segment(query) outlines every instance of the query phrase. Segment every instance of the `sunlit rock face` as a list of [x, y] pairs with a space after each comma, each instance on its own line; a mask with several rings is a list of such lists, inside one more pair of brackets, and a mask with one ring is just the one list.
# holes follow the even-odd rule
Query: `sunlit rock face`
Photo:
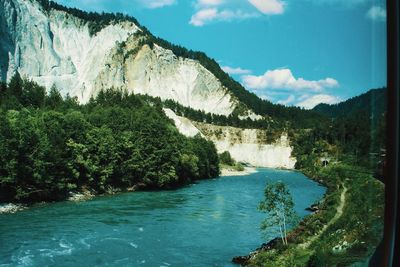
[[46, 13], [37, 2], [26, 0], [1, 0], [2, 4], [0, 16], [2, 21], [2, 32], [7, 38], [1, 38], [2, 55], [7, 55], [1, 57], [1, 79], [10, 79], [17, 69], [21, 75], [31, 78], [40, 84], [48, 88], [55, 84], [64, 94], [68, 93], [77, 97], [85, 103], [91, 95], [95, 79], [104, 67], [109, 52], [117, 43], [126, 40], [128, 36], [139, 29], [132, 23], [126, 23], [107, 26], [92, 37], [89, 33], [88, 24], [81, 20], [64, 12], [55, 10]]
[[280, 138], [271, 143], [267, 143], [265, 136], [267, 134], [265, 131], [256, 129], [243, 129], [231, 127], [210, 125], [211, 124], [196, 123], [196, 125], [202, 134], [208, 139], [214, 142], [219, 153], [226, 151], [228, 151], [236, 161], [247, 163], [253, 166], [275, 168], [294, 169], [296, 161], [292, 156], [292, 148], [289, 144], [289, 141], [286, 134], [283, 133]]
[[227, 151], [231, 154], [232, 158], [239, 162], [243, 162], [253, 166], [262, 167], [290, 169], [294, 169], [296, 160], [292, 155], [292, 148], [289, 143], [288, 136], [284, 133], [274, 143], [267, 143], [266, 138], [266, 132], [262, 130], [252, 129], [243, 129], [232, 127], [222, 126], [218, 126], [204, 123], [192, 122], [186, 118], [181, 117], [176, 115], [173, 111], [166, 109], [165, 112], [167, 116], [173, 120], [176, 126], [181, 133], [187, 136], [192, 137], [198, 133], [209, 140], [213, 141], [219, 153]]
[[34, 0], [1, 0], [0, 5], [1, 36], [0, 41], [0, 79], [8, 81], [17, 71], [23, 76], [30, 78], [49, 89], [54, 84], [62, 93], [77, 96], [80, 102], [84, 103], [101, 90], [110, 88], [123, 89], [132, 93], [146, 94], [164, 99], [172, 99], [185, 106], [217, 114], [228, 115], [234, 110], [238, 102], [212, 73], [202, 66], [198, 61], [177, 57], [171, 51], [155, 45], [151, 48], [147, 45], [139, 45], [134, 33], [142, 30], [131, 22], [126, 22], [105, 26], [102, 30], [91, 36], [87, 22], [63, 11], [55, 10], [46, 11]]

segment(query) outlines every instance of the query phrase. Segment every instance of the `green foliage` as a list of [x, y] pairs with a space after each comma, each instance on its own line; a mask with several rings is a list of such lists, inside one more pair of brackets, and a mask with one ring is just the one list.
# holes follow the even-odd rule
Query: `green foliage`
[[[355, 263], [365, 264], [366, 258], [371, 255], [382, 238], [383, 232], [384, 188], [383, 184], [372, 177], [364, 168], [343, 164], [338, 164], [325, 168], [319, 168], [313, 176], [327, 186], [328, 190], [323, 200], [318, 204], [319, 212], [306, 217], [300, 225], [289, 233], [289, 247], [280, 247], [276, 250], [264, 251], [259, 253], [252, 261], [251, 265], [260, 266], [349, 266]], [[339, 205], [342, 185], [347, 188], [343, 211], [336, 221], [331, 222], [337, 213], [337, 209]], [[312, 241], [308, 247], [298, 246], [313, 238], [317, 233], [319, 237]], [[328, 227], [321, 233], [324, 226], [330, 223]], [[334, 250], [339, 245], [343, 247], [339, 250]]]
[[241, 163], [237, 163], [234, 165], [234, 169], [237, 171], [244, 171], [244, 167]]
[[373, 89], [363, 94], [349, 99], [343, 102], [336, 104], [320, 104], [313, 108], [313, 110], [330, 118], [348, 117], [352, 117], [364, 110], [365, 111], [370, 114], [383, 114], [386, 110], [387, 96], [386, 98], [387, 88], [381, 88], [379, 89]]
[[[13, 79], [12, 88], [2, 85], [0, 104], [0, 166], [0, 201], [22, 201], [29, 202], [65, 199], [70, 191], [88, 189], [101, 193], [106, 192], [108, 187], [126, 188], [138, 185], [149, 188], [170, 188], [201, 179], [219, 176], [219, 159], [214, 144], [199, 136], [188, 138], [180, 134], [172, 123], [162, 111], [161, 103], [150, 105], [139, 96], [129, 95], [119, 91], [103, 91], [86, 105], [79, 105], [76, 98], [67, 96], [64, 100], [54, 86], [48, 95], [44, 94], [43, 88], [32, 82], [17, 78]], [[12, 106], [7, 102], [11, 99], [16, 100]], [[11, 92], [22, 92], [18, 97]]]
[[61, 106], [63, 102], [63, 99], [60, 93], [57, 89], [55, 85], [53, 85], [50, 89], [50, 90], [46, 99], [46, 106], [50, 109], [56, 109], [56, 108]]
[[235, 163], [234, 159], [233, 159], [228, 151], [225, 151], [219, 155], [220, 161], [223, 164], [229, 165], [234, 167]]
[[261, 226], [261, 230], [270, 230], [271, 228], [278, 227], [282, 239], [282, 243], [287, 245], [287, 230], [288, 226], [293, 225], [297, 220], [297, 216], [294, 210], [294, 203], [291, 195], [285, 183], [278, 181], [279, 182], [267, 184], [265, 188], [264, 193], [265, 199], [260, 202], [258, 209], [263, 212], [267, 213], [267, 218], [263, 222]]
[[140, 25], [136, 19], [130, 16], [120, 13], [106, 13], [88, 12], [73, 8], [66, 7], [55, 2], [50, 0], [36, 0], [41, 4], [42, 8], [46, 11], [53, 9], [67, 12], [67, 13], [83, 20], [88, 24], [89, 32], [92, 36], [94, 35], [105, 27], [109, 25], [127, 21], [132, 22], [136, 25], [140, 27]]
[[[379, 166], [380, 161], [381, 149], [385, 149], [386, 135], [386, 95], [387, 89], [384, 88], [380, 89], [375, 89], [371, 90], [366, 93], [338, 104], [333, 105], [321, 104], [315, 107], [314, 110], [322, 115], [326, 116], [325, 122], [320, 124], [309, 132], [308, 136], [304, 135], [298, 139], [309, 143], [318, 140], [324, 140], [330, 144], [338, 147], [337, 160], [363, 166], [373, 171], [377, 172], [381, 166]], [[298, 154], [303, 154], [300, 150]], [[310, 139], [306, 141], [304, 139]]]

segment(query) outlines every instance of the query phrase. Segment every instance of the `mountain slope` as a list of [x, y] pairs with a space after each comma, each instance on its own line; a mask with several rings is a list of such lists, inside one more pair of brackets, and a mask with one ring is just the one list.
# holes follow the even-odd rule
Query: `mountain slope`
[[1, 35], [0, 46], [0, 78], [4, 81], [10, 79], [16, 71], [49, 88], [54, 84], [65, 94], [76, 95], [81, 102], [86, 102], [101, 89], [121, 88], [133, 93], [147, 94], [165, 99], [172, 99], [185, 106], [206, 111], [214, 114], [239, 116], [245, 118], [258, 119], [265, 116], [274, 120], [290, 121], [293, 127], [311, 127], [319, 117], [316, 113], [295, 107], [290, 108], [263, 100], [247, 90], [223, 71], [215, 60], [209, 58], [203, 53], [186, 49], [154, 36], [134, 18], [119, 14], [104, 14], [90, 13], [72, 8], [67, 8], [48, 0], [2, 0], [0, 4]]
[[365, 112], [372, 115], [375, 114], [383, 114], [386, 110], [386, 95], [387, 91], [386, 88], [382, 88], [378, 89], [373, 89], [361, 95], [352, 98], [343, 102], [336, 104], [332, 105], [324, 104], [320, 104], [314, 107], [313, 111], [317, 112], [325, 116], [333, 118], [342, 117], [349, 117], [354, 116], [361, 112]]
[[1, 38], [0, 45], [1, 49], [0, 72], [1, 80], [9, 80], [18, 71], [22, 76], [26, 76], [49, 88], [54, 84], [65, 94], [76, 96], [84, 104], [101, 89], [121, 88], [133, 93], [147, 94], [165, 99], [173, 99], [183, 105], [217, 114], [230, 115], [238, 105], [238, 101], [217, 78], [197, 61], [175, 56], [171, 51], [156, 45], [150, 45], [142, 41], [145, 37], [136, 33], [145, 31], [132, 20], [111, 16], [108, 20], [102, 20], [102, 16], [62, 7], [51, 2], [22, 0], [2, 0], [0, 8], [0, 16], [2, 23], [1, 34], [6, 38]]
[[388, 89], [383, 88], [381, 89], [373, 89], [359, 96], [350, 99], [344, 102], [334, 105], [320, 104], [313, 109], [328, 118], [326, 122], [330, 123], [330, 127], [322, 126], [318, 131], [320, 136], [325, 136], [331, 143], [335, 143], [341, 147], [342, 153], [347, 156], [347, 161], [352, 161], [356, 164], [364, 166], [375, 172], [382, 172], [382, 166], [378, 164], [383, 163], [385, 154], [384, 151], [386, 144], [386, 114], [387, 110], [386, 106], [387, 100], [386, 94]]

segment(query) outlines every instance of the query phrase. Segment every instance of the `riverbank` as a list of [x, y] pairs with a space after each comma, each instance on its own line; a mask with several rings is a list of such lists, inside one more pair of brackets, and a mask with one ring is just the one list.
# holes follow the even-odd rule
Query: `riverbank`
[[[202, 179], [188, 183], [176, 184], [170, 187], [161, 188], [152, 188], [147, 186], [143, 183], [139, 183], [132, 186], [128, 187], [121, 188], [108, 186], [104, 192], [98, 192], [92, 188], [85, 187], [80, 190], [76, 191], [70, 191], [64, 198], [57, 200], [49, 201], [31, 202], [17, 203], [19, 202], [0, 203], [0, 214], [15, 213], [29, 208], [36, 205], [36, 204], [51, 203], [67, 201], [74, 202], [78, 202], [87, 201], [100, 196], [106, 196], [115, 195], [121, 193], [135, 192], [146, 191], [166, 191], [178, 189], [185, 187], [189, 184], [193, 184], [198, 181], [205, 180], [208, 179]], [[227, 176], [239, 176], [246, 175], [258, 172], [256, 168], [252, 167], [245, 167], [243, 171], [231, 170], [230, 169], [222, 170], [223, 176], [222, 174], [218, 177]]]
[[291, 230], [288, 236], [289, 246], [283, 246], [279, 239], [273, 240], [257, 249], [246, 256], [236, 257], [232, 260], [240, 265], [261, 266], [333, 266], [337, 265], [346, 266], [364, 260], [371, 255], [383, 236], [383, 222], [384, 188], [383, 184], [360, 168], [342, 164], [321, 169], [314, 173], [303, 171], [307, 176], [323, 185], [328, 189], [323, 199], [314, 205], [316, 211], [302, 220], [298, 226]]

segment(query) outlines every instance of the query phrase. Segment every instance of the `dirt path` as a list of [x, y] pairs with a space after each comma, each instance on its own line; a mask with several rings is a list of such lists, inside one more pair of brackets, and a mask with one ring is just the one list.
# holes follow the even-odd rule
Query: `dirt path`
[[343, 189], [340, 196], [340, 202], [338, 206], [337, 207], [335, 216], [326, 224], [318, 234], [311, 237], [308, 241], [304, 243], [299, 245], [300, 247], [304, 249], [308, 248], [311, 244], [312, 243], [324, 233], [328, 227], [334, 223], [340, 218], [343, 213], [344, 205], [345, 207], [346, 198], [346, 194], [348, 189], [343, 185]]

